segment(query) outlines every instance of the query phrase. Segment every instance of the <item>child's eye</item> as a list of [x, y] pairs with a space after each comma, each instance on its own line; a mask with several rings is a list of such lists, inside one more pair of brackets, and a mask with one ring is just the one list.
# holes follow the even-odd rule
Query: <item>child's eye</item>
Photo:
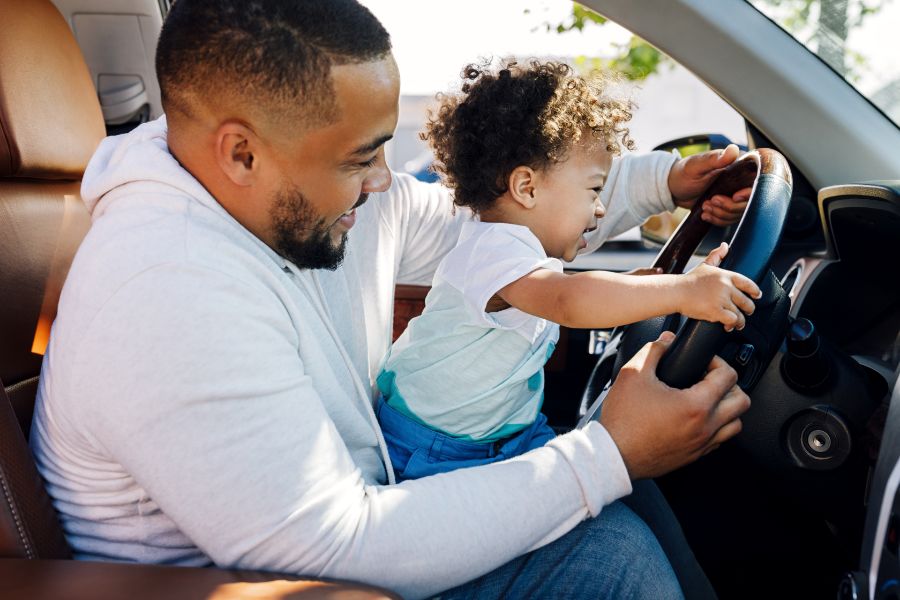
[[595, 192], [598, 196], [600, 194], [603, 188], [602, 186], [598, 186], [590, 189]]

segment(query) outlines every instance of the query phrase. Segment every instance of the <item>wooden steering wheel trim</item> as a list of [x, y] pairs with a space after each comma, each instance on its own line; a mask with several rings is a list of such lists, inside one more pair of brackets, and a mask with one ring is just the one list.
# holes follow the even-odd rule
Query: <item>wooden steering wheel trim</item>
[[663, 269], [663, 273], [681, 273], [692, 255], [711, 228], [711, 224], [702, 220], [702, 206], [704, 202], [716, 195], [731, 195], [744, 188], [753, 187], [759, 176], [769, 174], [782, 178], [790, 185], [792, 184], [791, 172], [784, 158], [772, 149], [763, 148], [746, 154], [724, 169], [696, 201], [689, 214], [682, 222], [659, 253], [652, 266]]

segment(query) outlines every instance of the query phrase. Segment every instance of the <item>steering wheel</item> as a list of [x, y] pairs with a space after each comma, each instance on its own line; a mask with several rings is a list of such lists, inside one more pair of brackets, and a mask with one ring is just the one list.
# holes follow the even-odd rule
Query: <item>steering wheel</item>
[[[703, 203], [714, 195], [731, 195], [741, 189], [752, 187], [751, 195], [743, 215], [729, 244], [730, 249], [720, 268], [743, 274], [761, 285], [783, 230], [792, 190], [792, 176], [787, 162], [782, 155], [772, 149], [758, 149], [744, 155], [723, 170], [698, 199], [689, 213], [652, 263], [664, 273], [682, 273], [688, 261], [712, 226], [701, 219]], [[665, 330], [676, 331], [676, 337], [657, 367], [657, 378], [673, 388], [687, 388], [701, 379], [709, 363], [724, 343], [726, 334], [721, 324], [689, 319], [679, 326], [680, 318], [677, 314], [649, 319], [616, 329], [591, 374], [582, 399], [583, 420], [592, 419], [598, 408], [587, 410], [606, 387], [614, 380], [622, 365], [646, 343], [656, 339]]]

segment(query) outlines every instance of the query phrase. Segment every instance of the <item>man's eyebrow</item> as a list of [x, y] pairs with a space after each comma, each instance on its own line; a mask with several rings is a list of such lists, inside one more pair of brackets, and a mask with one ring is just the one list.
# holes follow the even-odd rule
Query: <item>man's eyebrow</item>
[[352, 156], [367, 154], [376, 150], [393, 138], [393, 134], [387, 134], [389, 135], [384, 135], [372, 141], [357, 148], [351, 152]]

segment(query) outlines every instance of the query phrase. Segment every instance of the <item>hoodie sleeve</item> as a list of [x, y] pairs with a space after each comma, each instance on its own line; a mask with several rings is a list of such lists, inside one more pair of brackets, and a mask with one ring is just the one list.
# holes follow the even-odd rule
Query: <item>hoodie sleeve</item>
[[608, 239], [639, 225], [650, 216], [673, 209], [674, 205], [668, 185], [668, 175], [677, 158], [674, 154], [658, 151], [639, 155], [631, 154], [616, 158], [613, 163], [601, 196], [601, 201], [606, 208], [606, 214], [598, 223], [598, 227], [588, 239], [588, 245], [581, 253], [593, 252]]
[[[429, 286], [439, 262], [457, 242], [462, 223], [473, 218], [470, 210], [453, 206], [451, 192], [439, 184], [426, 184], [404, 174], [394, 174], [394, 181], [387, 195], [387, 202], [382, 203], [382, 218], [394, 235], [398, 248], [397, 282]], [[668, 174], [677, 158], [674, 154], [658, 151], [640, 155], [630, 154], [615, 159], [600, 198], [608, 211], [588, 240], [588, 245], [581, 253], [593, 252], [608, 239], [639, 225], [650, 216], [674, 209], [674, 205], [668, 185]]]
[[79, 434], [91, 438], [141, 486], [143, 506], [157, 505], [216, 565], [355, 580], [388, 587], [409, 598], [422, 598], [468, 581], [563, 535], [579, 522], [632, 489], [625, 467], [612, 439], [598, 422], [557, 438], [544, 447], [506, 462], [466, 469], [391, 486], [367, 485], [335, 426], [296, 348], [307, 342], [290, 326], [278, 302], [263, 290], [206, 268], [167, 264], [146, 271], [124, 284], [100, 309], [78, 347], [80, 377], [77, 382]]
[[453, 206], [451, 191], [437, 183], [424, 183], [408, 175], [394, 173], [392, 187], [386, 194], [385, 202], [381, 202], [383, 223], [392, 231], [397, 248], [398, 262], [396, 266], [398, 283], [425, 285], [431, 285], [434, 274], [440, 261], [456, 245], [463, 222], [474, 218], [470, 209]]

